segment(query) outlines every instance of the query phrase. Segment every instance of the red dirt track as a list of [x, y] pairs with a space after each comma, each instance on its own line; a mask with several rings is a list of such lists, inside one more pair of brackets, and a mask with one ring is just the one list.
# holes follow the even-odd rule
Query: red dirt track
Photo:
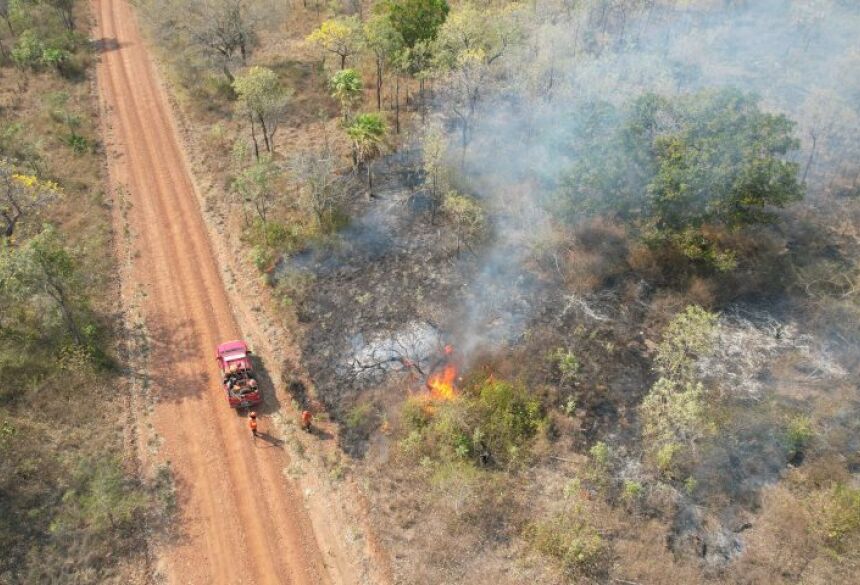
[[[133, 236], [129, 257], [133, 259], [124, 289], [138, 291], [151, 344], [146, 360], [156, 402], [150, 418], [159, 441], [157, 460], [169, 460], [176, 479], [179, 509], [175, 536], [158, 550], [158, 568], [172, 584], [300, 584], [331, 583], [300, 492], [283, 474], [289, 462], [282, 448], [262, 438], [253, 443], [245, 419], [229, 408], [219, 386], [213, 348], [220, 341], [242, 337], [223, 285], [169, 104], [141, 37], [133, 10], [125, 0], [92, 0], [97, 21], [96, 37], [103, 48], [98, 69], [98, 87], [101, 98], [112, 188], [123, 191], [130, 205], [126, 217]], [[265, 434], [272, 426], [264, 415], [260, 428]]]

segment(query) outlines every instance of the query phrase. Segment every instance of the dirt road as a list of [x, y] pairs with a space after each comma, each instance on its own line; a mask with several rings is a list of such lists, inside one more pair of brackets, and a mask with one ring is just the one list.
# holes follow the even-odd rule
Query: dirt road
[[158, 459], [169, 460], [176, 478], [179, 508], [175, 538], [160, 551], [159, 569], [172, 584], [331, 583], [298, 488], [283, 476], [288, 460], [265, 416], [260, 428], [267, 436], [253, 443], [245, 421], [227, 406], [218, 385], [213, 349], [217, 342], [241, 336], [223, 285], [165, 93], [144, 46], [133, 11], [125, 0], [93, 0], [99, 44], [102, 48], [98, 72], [112, 187], [123, 191], [129, 204], [124, 225], [133, 234], [130, 267], [124, 289], [138, 291], [151, 346], [145, 358], [155, 403], [151, 418], [154, 430], [149, 439], [159, 438]]

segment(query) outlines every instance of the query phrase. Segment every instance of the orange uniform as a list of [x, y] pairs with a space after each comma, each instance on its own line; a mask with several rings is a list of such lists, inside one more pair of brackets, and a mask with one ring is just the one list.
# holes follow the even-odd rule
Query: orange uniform
[[308, 410], [303, 410], [301, 417], [302, 424], [302, 428], [306, 429], [310, 428], [312, 417], [312, 413]]
[[248, 420], [249, 427], [253, 435], [256, 436], [257, 434], [257, 420], [256, 415], [255, 413], [251, 413], [250, 415], [249, 413], [249, 422]]

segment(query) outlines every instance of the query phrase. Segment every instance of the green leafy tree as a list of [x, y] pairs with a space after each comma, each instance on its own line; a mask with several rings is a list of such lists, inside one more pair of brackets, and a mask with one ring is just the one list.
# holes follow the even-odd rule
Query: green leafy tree
[[761, 111], [756, 97], [729, 88], [668, 99], [651, 93], [636, 99], [623, 116], [605, 118], [602, 125], [592, 126], [597, 131], [582, 135], [581, 156], [562, 183], [563, 210], [572, 218], [582, 214], [612, 214], [638, 226], [648, 241], [672, 243], [686, 255], [725, 270], [735, 266], [733, 253], [719, 249], [702, 231], [706, 226], [717, 226], [728, 230], [774, 221], [773, 209], [785, 206], [802, 198], [803, 188], [798, 179], [799, 165], [787, 157], [799, 146], [794, 134], [794, 123], [784, 116]]
[[50, 47], [44, 49], [40, 58], [41, 63], [62, 73], [65, 67], [71, 59], [72, 55], [69, 51], [61, 48]]
[[34, 69], [42, 64], [42, 57], [45, 47], [41, 39], [31, 30], [25, 30], [21, 34], [11, 51], [11, 57], [16, 66], [22, 69], [29, 68]]
[[435, 69], [447, 76], [448, 107], [459, 122], [461, 133], [462, 158], [464, 163], [468, 145], [471, 139], [471, 132], [479, 104], [491, 81], [491, 65], [504, 54], [520, 37], [519, 28], [514, 18], [514, 9], [480, 9], [472, 5], [464, 5], [451, 14], [440, 28], [433, 47]]
[[306, 40], [320, 47], [325, 51], [337, 55], [340, 59], [340, 69], [345, 69], [347, 58], [357, 53], [363, 45], [363, 30], [360, 20], [354, 16], [348, 16], [324, 21], [320, 26], [309, 35]]
[[395, 28], [388, 15], [381, 13], [373, 14], [364, 24], [364, 35], [368, 48], [373, 52], [376, 69], [376, 91], [377, 109], [381, 111], [382, 99], [383, 77], [387, 66], [398, 54], [404, 48], [404, 42], [401, 33]]
[[356, 104], [360, 101], [362, 95], [363, 89], [362, 81], [359, 73], [353, 69], [341, 69], [332, 76], [329, 81], [329, 85], [332, 95], [340, 103], [344, 123], [348, 122], [351, 113]]
[[57, 312], [65, 325], [66, 331], [79, 346], [85, 341], [78, 314], [84, 309], [83, 280], [72, 255], [65, 247], [59, 235], [52, 227], [48, 226], [20, 247], [12, 247], [7, 244], [0, 251], [0, 294], [8, 306], [42, 307], [45, 312], [37, 317], [47, 321]]
[[440, 26], [445, 22], [450, 9], [446, 0], [387, 0], [380, 4], [378, 9], [380, 13], [386, 15], [393, 27], [399, 34], [407, 48], [413, 48], [417, 43], [431, 41], [435, 38]]
[[374, 113], [365, 113], [357, 116], [345, 130], [352, 143], [353, 151], [353, 162], [356, 169], [363, 166], [366, 170], [370, 194], [373, 195], [373, 180], [372, 165], [373, 159], [381, 153], [385, 140], [387, 128], [384, 120], [381, 115]]
[[449, 191], [444, 198], [443, 211], [454, 223], [457, 236], [457, 254], [461, 253], [461, 245], [470, 246], [470, 241], [478, 237], [484, 226], [484, 213], [482, 208], [473, 198], [460, 194], [455, 191]]
[[[278, 200], [280, 191], [278, 182], [281, 176], [281, 171], [269, 155], [264, 155], [237, 175], [233, 181], [232, 188], [246, 209], [252, 209], [260, 223], [268, 244], [269, 232], [267, 228], [270, 213]], [[246, 212], [246, 223], [250, 223], [250, 221]]]
[[281, 84], [276, 73], [270, 69], [258, 66], [250, 67], [244, 74], [234, 78], [233, 87], [239, 99], [239, 104], [247, 115], [256, 158], [260, 159], [260, 151], [257, 136], [257, 125], [260, 128], [267, 153], [274, 153], [274, 137], [279, 124], [282, 120], [285, 113], [289, 99], [289, 92]]

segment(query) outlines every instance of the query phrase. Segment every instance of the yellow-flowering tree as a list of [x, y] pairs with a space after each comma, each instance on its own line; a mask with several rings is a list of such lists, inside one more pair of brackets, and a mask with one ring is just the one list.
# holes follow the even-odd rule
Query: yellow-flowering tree
[[324, 51], [336, 54], [340, 57], [340, 69], [346, 69], [346, 59], [358, 52], [363, 43], [362, 25], [356, 16], [326, 20], [309, 35], [306, 40], [321, 47]]
[[0, 217], [3, 221], [2, 230], [3, 236], [7, 238], [12, 237], [20, 221], [28, 216], [35, 214], [60, 194], [59, 186], [50, 181], [42, 180], [35, 176], [16, 172], [14, 165], [7, 161], [0, 161]]

